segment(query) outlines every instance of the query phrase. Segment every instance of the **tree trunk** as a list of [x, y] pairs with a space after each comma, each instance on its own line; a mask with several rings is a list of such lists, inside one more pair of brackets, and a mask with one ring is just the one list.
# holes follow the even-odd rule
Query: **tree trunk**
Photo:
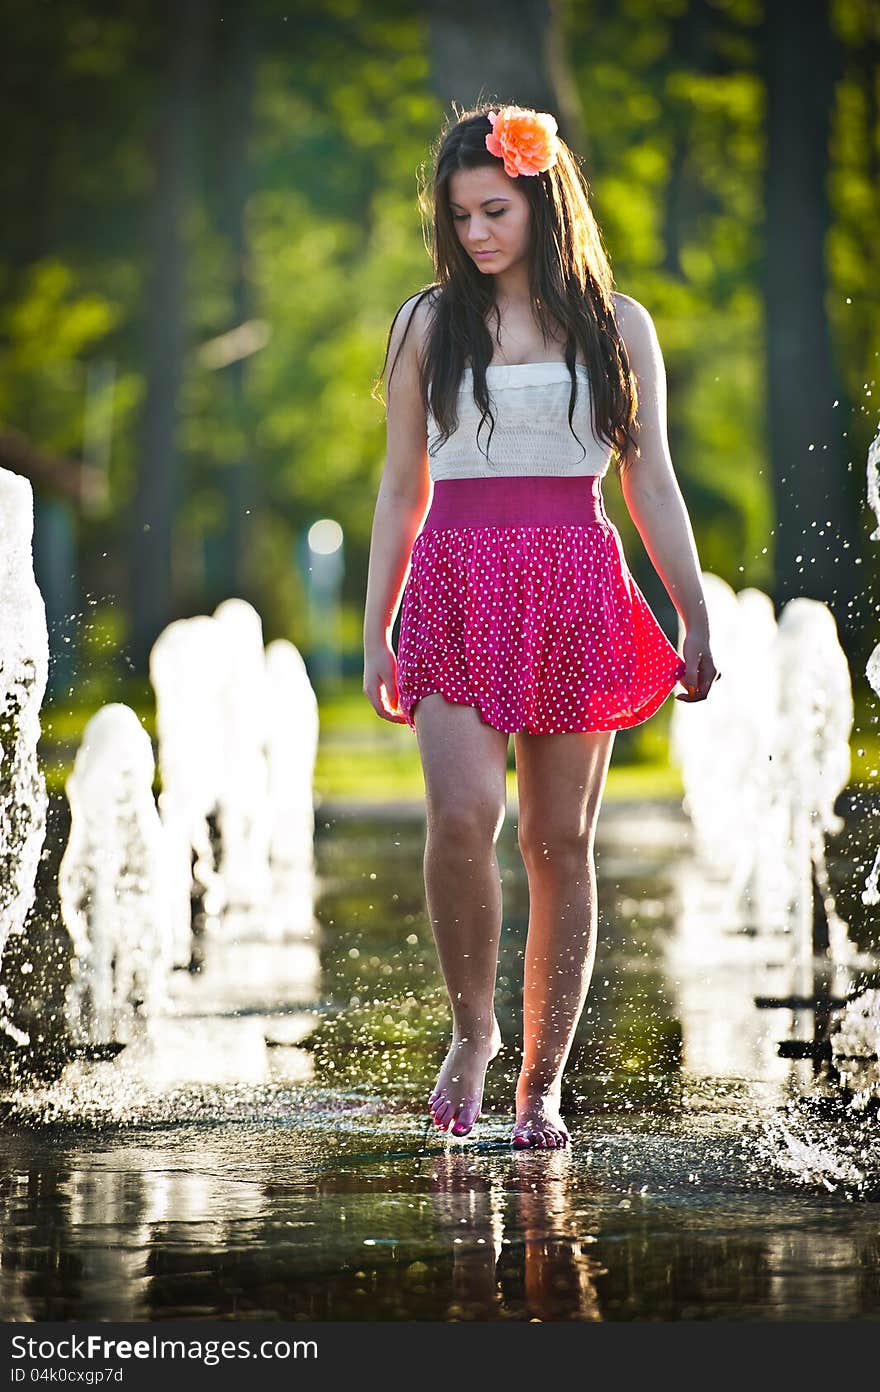
[[[246, 4], [230, 9], [222, 31], [225, 44], [221, 106], [220, 179], [221, 227], [228, 245], [232, 292], [233, 316], [230, 328], [238, 327], [250, 317], [250, 291], [246, 226], [246, 209], [250, 186], [249, 142], [252, 120], [257, 45], [252, 16]], [[245, 397], [246, 356], [222, 369], [234, 418], [234, 427], [242, 452], [241, 457], [223, 467], [222, 476], [226, 507], [226, 524], [220, 547], [220, 567], [227, 593], [255, 601], [251, 588], [252, 575], [247, 558], [255, 553], [258, 510], [257, 472], [248, 452], [249, 438]]]
[[583, 133], [580, 105], [565, 51], [560, 12], [553, 0], [481, 0], [480, 5], [462, 6], [443, 0], [424, 0], [428, 21], [431, 86], [443, 103], [469, 107], [482, 99], [552, 112], [558, 120], [560, 134], [573, 149], [583, 152]]
[[169, 0], [164, 9], [167, 40], [165, 84], [154, 155], [155, 176], [151, 207], [146, 315], [146, 390], [141, 419], [138, 479], [134, 506], [130, 606], [133, 628], [130, 652], [137, 671], [146, 673], [152, 643], [172, 616], [171, 569], [173, 515], [178, 492], [177, 424], [186, 335], [186, 251], [184, 221], [190, 198], [190, 177], [198, 114], [198, 91], [204, 34], [208, 10], [207, 0]]
[[[672, 142], [668, 176], [664, 192], [663, 217], [664, 272], [682, 281], [686, 279], [682, 264], [682, 252], [701, 196], [688, 165], [693, 143], [693, 113], [688, 102], [672, 102], [669, 107], [668, 120]], [[671, 24], [667, 59], [665, 66], [667, 80], [670, 73], [684, 71], [702, 76], [711, 70], [713, 36], [717, 13], [703, 0], [693, 0]]]
[[829, 0], [774, 0], [766, 5], [763, 31], [767, 113], [765, 306], [766, 310], [768, 428], [776, 505], [774, 598], [778, 607], [799, 594], [827, 601], [842, 631], [849, 617], [847, 603], [857, 591], [857, 573], [852, 564], [858, 549], [858, 526], [845, 471], [843, 392], [836, 374], [825, 304], [827, 289], [825, 244], [829, 223], [829, 139], [836, 79], [841, 69], [841, 55], [829, 20]]

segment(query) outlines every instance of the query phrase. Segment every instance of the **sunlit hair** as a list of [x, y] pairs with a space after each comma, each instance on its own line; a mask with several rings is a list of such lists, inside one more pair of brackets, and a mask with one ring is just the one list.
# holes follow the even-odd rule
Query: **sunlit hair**
[[[618, 330], [612, 298], [613, 275], [588, 198], [588, 184], [571, 149], [559, 138], [557, 160], [551, 168], [533, 176], [519, 176], [517, 184], [530, 203], [530, 292], [546, 344], [555, 320], [566, 334], [565, 359], [572, 380], [567, 418], [571, 430], [579, 386], [574, 364], [583, 360], [590, 375], [593, 434], [611, 447], [616, 468], [623, 473], [630, 445], [633, 458], [638, 454], [637, 390], [626, 349]], [[434, 171], [431, 186], [421, 169], [419, 193], [426, 241], [434, 262], [435, 282], [420, 292], [418, 302], [427, 298], [432, 312], [419, 367], [424, 405], [433, 414], [440, 432], [437, 448], [458, 426], [457, 397], [467, 359], [473, 369], [473, 397], [482, 414], [478, 436], [488, 416], [491, 424], [485, 452], [488, 460], [494, 422], [486, 381], [486, 371], [494, 352], [488, 321], [494, 316], [497, 343], [501, 319], [495, 300], [495, 277], [482, 274], [459, 241], [449, 205], [449, 181], [455, 171], [502, 163], [486, 149], [485, 138], [493, 129], [486, 113], [499, 105], [488, 102], [448, 120], [432, 150]], [[389, 373], [389, 383], [413, 319], [412, 313]], [[385, 348], [384, 373], [394, 326], [392, 322]]]

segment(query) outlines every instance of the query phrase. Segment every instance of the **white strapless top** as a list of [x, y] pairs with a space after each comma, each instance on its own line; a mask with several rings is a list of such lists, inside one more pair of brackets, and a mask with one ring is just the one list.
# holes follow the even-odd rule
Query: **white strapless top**
[[587, 367], [577, 364], [578, 394], [572, 418], [573, 436], [567, 420], [571, 381], [565, 362], [546, 361], [533, 363], [488, 365], [486, 378], [495, 425], [489, 440], [492, 423], [487, 416], [476, 441], [481, 412], [474, 401], [472, 368], [464, 369], [458, 397], [459, 426], [444, 444], [440, 445], [441, 431], [429, 408], [427, 414], [427, 436], [430, 473], [433, 480], [464, 478], [542, 475], [605, 476], [613, 449], [595, 438], [592, 430], [590, 381]]

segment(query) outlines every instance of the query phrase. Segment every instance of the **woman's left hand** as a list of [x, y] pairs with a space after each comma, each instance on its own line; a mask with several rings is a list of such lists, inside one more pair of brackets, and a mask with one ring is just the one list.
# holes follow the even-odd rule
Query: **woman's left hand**
[[682, 654], [685, 662], [685, 670], [679, 680], [686, 688], [686, 693], [677, 693], [675, 699], [688, 703], [705, 700], [714, 681], [721, 678], [721, 673], [716, 669], [711, 653], [708, 635], [693, 631], [687, 633], [684, 641]]

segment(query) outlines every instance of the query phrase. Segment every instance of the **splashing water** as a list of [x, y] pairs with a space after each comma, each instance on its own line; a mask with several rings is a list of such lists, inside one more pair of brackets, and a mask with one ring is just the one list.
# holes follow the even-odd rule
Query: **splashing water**
[[[879, 429], [868, 451], [867, 478], [867, 499], [878, 520], [878, 525], [870, 535], [871, 541], [880, 541], [880, 431]], [[874, 906], [880, 902], [880, 847], [878, 847], [872, 867], [868, 877], [862, 897], [863, 904]], [[871, 687], [875, 694], [880, 695], [880, 643], [870, 653], [866, 668], [866, 676]]]
[[173, 622], [162, 631], [151, 651], [149, 669], [156, 700], [156, 720], [162, 788], [159, 797], [159, 810], [166, 837], [174, 964], [187, 967], [192, 953], [192, 900], [201, 905], [206, 926], [220, 915], [225, 905], [225, 894], [210, 830], [210, 818], [216, 814], [221, 796], [221, 769], [225, 745], [221, 703], [221, 674], [225, 665], [221, 632], [214, 620], [206, 615]]
[[152, 794], [154, 763], [150, 739], [134, 712], [122, 704], [107, 704], [87, 724], [66, 788], [72, 815], [70, 836], [59, 870], [59, 888], [62, 916], [75, 948], [74, 971], [67, 1002], [68, 1023], [75, 1041], [82, 1043], [127, 1042], [164, 1007], [172, 948], [164, 869], [165, 842]]
[[834, 1063], [844, 1085], [851, 1095], [851, 1105], [855, 1111], [864, 1111], [873, 1100], [880, 1099], [880, 1070], [878, 1066], [878, 1050], [880, 1046], [880, 989], [868, 989], [863, 991], [836, 1013], [831, 1040]]
[[713, 650], [724, 679], [714, 685], [710, 700], [697, 707], [674, 703], [670, 727], [670, 750], [681, 771], [684, 787], [684, 807], [691, 819], [695, 845], [703, 866], [728, 882], [732, 912], [747, 883], [757, 851], [749, 836], [761, 809], [767, 804], [767, 757], [775, 736], [775, 625], [771, 601], [756, 591], [744, 592], [742, 600], [725, 581], [709, 572], [701, 576], [711, 623]]
[[201, 904], [206, 934], [232, 941], [241, 933], [267, 941], [312, 932], [315, 885], [313, 854], [314, 816], [312, 785], [318, 738], [318, 704], [302, 656], [292, 643], [277, 639], [263, 651], [261, 617], [248, 603], [235, 599], [222, 602], [213, 616], [199, 616], [170, 624], [154, 643], [149, 672], [155, 690], [162, 789], [158, 804], [168, 843], [176, 964], [186, 965], [191, 957], [192, 899]]
[[315, 827], [313, 785], [319, 733], [318, 701], [299, 650], [287, 640], [279, 639], [268, 644], [265, 655], [268, 692], [266, 743], [270, 829], [270, 852], [276, 908], [269, 917], [275, 938], [287, 931], [297, 934], [312, 931], [316, 884], [314, 853]]
[[[850, 1107], [857, 1112], [865, 1111], [880, 1100], [880, 989], [864, 989], [832, 1016], [831, 1037], [832, 1055], [837, 1072], [850, 1097]], [[867, 499], [880, 523], [880, 430], [869, 448], [867, 470]], [[862, 902], [869, 907], [880, 901], [877, 882], [880, 877], [880, 847], [878, 849], [862, 895]], [[866, 675], [875, 694], [880, 695], [880, 644], [873, 650], [866, 667]], [[871, 533], [871, 540], [880, 542], [880, 525]]]
[[869, 448], [867, 462], [867, 500], [877, 519], [878, 525], [870, 535], [870, 541], [880, 541], [880, 427], [877, 432]]
[[[45, 780], [38, 767], [37, 748], [40, 736], [39, 713], [48, 679], [48, 637], [45, 606], [34, 577], [32, 547], [34, 518], [33, 495], [29, 482], [23, 477], [0, 468], [0, 958], [10, 935], [22, 932], [34, 901], [37, 870], [45, 836], [47, 800]], [[0, 1030], [19, 1044], [28, 1045], [30, 1037], [11, 1022], [9, 992], [0, 985]]]
[[847, 784], [850, 770], [849, 741], [854, 715], [850, 673], [831, 612], [824, 603], [803, 597], [790, 601], [776, 623], [770, 598], [754, 588], [737, 593], [716, 575], [703, 574], [715, 658], [725, 679], [714, 687], [711, 700], [695, 708], [674, 707], [670, 724], [671, 752], [681, 770], [685, 790], [684, 805], [692, 819], [694, 841], [703, 869], [723, 882], [726, 894], [725, 914], [729, 922], [761, 933], [790, 934], [796, 959], [802, 963], [812, 958], [813, 876], [825, 899], [833, 960], [844, 961], [855, 957], [845, 923], [836, 915], [827, 887], [825, 835], [842, 831], [844, 822], [834, 814], [835, 800]]
[[755, 1141], [756, 1153], [767, 1165], [806, 1187], [819, 1184], [832, 1194], [841, 1188], [860, 1193], [873, 1188], [876, 1180], [867, 1170], [864, 1162], [867, 1157], [861, 1154], [857, 1143], [846, 1146], [837, 1127], [831, 1136], [802, 1115], [798, 1104], [791, 1104], [786, 1110], [765, 1125], [763, 1132]]
[[[780, 724], [782, 739], [775, 783], [776, 800], [783, 805], [789, 834], [780, 850], [786, 860], [786, 879], [792, 887], [789, 922], [802, 961], [812, 958], [812, 874], [824, 892], [828, 882], [824, 839], [843, 830], [845, 823], [834, 811], [836, 799], [846, 787], [850, 776], [850, 737], [855, 716], [849, 668], [830, 609], [821, 601], [799, 596], [784, 607], [779, 623], [782, 718]], [[856, 955], [847, 935], [847, 925], [837, 916], [830, 897], [826, 897], [830, 957], [839, 963]]]
[[[806, 1184], [820, 1181], [830, 1192], [841, 1186], [861, 1194], [876, 1193], [880, 1184], [880, 1150], [877, 1145], [878, 1105], [880, 1101], [880, 990], [863, 985], [852, 998], [830, 1012], [828, 1035], [831, 1053], [831, 1071], [817, 1079], [813, 1096], [788, 1105], [785, 1114], [767, 1127], [760, 1151], [769, 1163]], [[827, 623], [816, 631], [815, 667], [811, 669], [812, 647], [793, 663], [801, 689], [794, 689], [795, 709], [813, 713], [810, 725], [816, 747], [824, 754], [822, 795], [814, 808], [814, 820], [805, 837], [812, 838], [814, 856], [823, 830], [838, 830], [838, 820], [833, 815], [834, 792], [849, 772], [848, 758], [844, 758], [841, 738], [848, 726], [850, 705], [846, 690], [846, 678], [835, 648], [836, 637]], [[880, 523], [880, 431], [868, 450], [867, 499]], [[850, 949], [844, 925], [830, 915], [830, 953], [842, 959]], [[866, 906], [878, 903], [879, 849], [861, 897]], [[880, 644], [869, 658], [865, 673], [874, 692], [880, 696]], [[810, 626], [809, 601], [796, 600], [794, 633]], [[824, 666], [831, 661], [830, 682], [823, 686], [823, 701], [810, 700], [805, 688], [818, 678], [826, 684]], [[853, 965], [873, 965], [872, 958], [851, 957]], [[798, 770], [795, 763], [787, 770], [797, 789]], [[871, 533], [871, 540], [880, 542], [880, 525]]]
[[220, 630], [222, 651], [226, 659], [220, 673], [220, 701], [224, 743], [220, 764], [219, 821], [221, 840], [221, 869], [226, 899], [222, 933], [234, 936], [238, 922], [252, 912], [266, 909], [272, 892], [269, 859], [271, 835], [268, 795], [269, 774], [265, 751], [268, 699], [268, 689], [261, 619], [254, 607], [240, 599], [227, 599], [218, 606], [213, 617]]

